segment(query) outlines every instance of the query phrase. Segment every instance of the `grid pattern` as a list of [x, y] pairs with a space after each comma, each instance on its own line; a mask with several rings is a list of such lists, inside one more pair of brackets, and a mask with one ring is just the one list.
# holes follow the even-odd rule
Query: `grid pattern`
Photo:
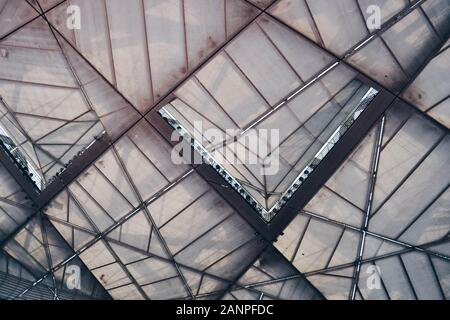
[[449, 95], [450, 90], [448, 81], [443, 81], [440, 79], [446, 79], [447, 76], [444, 71], [450, 66], [450, 53], [449, 49], [450, 43], [448, 40], [446, 43], [415, 80], [410, 85], [403, 95], [406, 100], [410, 102], [422, 111], [426, 113], [448, 128], [450, 127], [449, 102], [450, 104]]
[[[173, 298], [194, 298], [219, 294], [227, 290], [233, 280], [259, 253], [267, 245], [257, 234], [195, 171], [186, 166], [176, 166], [170, 160], [170, 146], [146, 120], [142, 120], [86, 171], [51, 203], [47, 213], [52, 222], [76, 251], [83, 250], [80, 257], [114, 298], [148, 298], [152, 299]], [[142, 176], [143, 170], [154, 173], [149, 176]], [[302, 286], [309, 287], [304, 280]]]
[[[368, 1], [316, 1], [298, 0], [213, 2], [208, 0], [131, 1], [123, 11], [124, 1], [20, 1], [4, 0], [0, 2], [0, 59], [1, 69], [2, 121], [8, 121], [17, 143], [47, 177], [64, 167], [64, 162], [89, 142], [86, 122], [107, 134], [109, 147], [69, 183], [45, 207], [35, 209], [9, 174], [1, 171], [1, 218], [8, 222], [1, 230], [1, 249], [9, 255], [0, 261], [14, 260], [23, 268], [18, 277], [33, 282], [10, 299], [32, 297], [44, 287], [57, 298], [64, 297], [65, 270], [73, 262], [83, 270], [81, 296], [94, 298], [139, 299], [295, 299], [348, 298], [354, 299], [449, 298], [448, 206], [445, 199], [448, 189], [448, 137], [445, 119], [446, 86], [428, 89], [429, 81], [446, 84], [447, 73], [433, 66], [445, 66], [450, 12], [447, 0], [399, 1], [375, 1], [383, 10], [381, 30], [369, 30], [364, 21]], [[360, 72], [388, 91], [425, 111], [421, 115], [404, 106], [391, 108], [384, 118], [305, 208], [292, 208], [300, 211], [274, 245], [268, 242], [192, 166], [175, 166], [170, 160], [171, 145], [147, 113], [171, 94], [174, 110], [183, 106], [183, 117], [200, 113], [212, 125], [243, 130], [260, 125], [283, 122], [282, 114], [288, 111], [307, 118], [290, 122], [293, 127], [286, 128], [285, 139], [296, 136], [295, 144], [306, 139], [313, 145], [334, 121], [345, 114], [345, 105], [363, 84], [356, 79]], [[83, 31], [68, 30], [62, 17], [70, 4], [78, 4], [86, 14]], [[382, 290], [368, 290], [365, 286], [368, 266], [381, 268]], [[66, 101], [74, 107], [58, 110], [60, 103], [51, 103], [70, 91], [74, 93]], [[57, 141], [62, 135], [44, 131], [56, 120], [55, 131], [78, 127], [67, 131], [66, 141]], [[280, 181], [275, 181], [262, 195], [269, 205]], [[286, 164], [286, 175], [308, 149], [304, 147]], [[28, 73], [23, 74], [21, 56], [35, 59]], [[430, 95], [423, 104], [417, 102], [418, 89]], [[50, 107], [45, 116], [35, 111], [43, 104]], [[48, 158], [42, 162], [37, 150], [44, 149]], [[167, 37], [160, 39], [161, 30], [167, 31]], [[55, 64], [48, 64], [48, 56], [53, 56]], [[34, 86], [46, 91], [48, 96], [42, 95]], [[261, 184], [256, 177], [251, 186]]]
[[1, 179], [0, 192], [0, 242], [4, 241], [8, 236], [12, 232], [22, 224], [34, 211], [31, 201], [29, 200], [27, 196], [4, 167], [5, 166], [0, 165], [0, 175]]
[[[443, 22], [449, 14], [448, 0], [416, 1], [384, 1], [348, 0], [331, 2], [324, 0], [315, 1], [299, 0], [292, 1], [280, 0], [269, 10], [271, 14], [331, 52], [335, 55], [343, 58], [351, 64], [387, 88], [398, 93], [411, 79], [426, 59], [448, 36], [450, 29], [447, 23]], [[370, 30], [365, 22], [368, 17], [367, 11], [368, 5], [377, 5], [381, 10], [381, 29]], [[409, 13], [398, 22], [395, 17], [407, 8]]]
[[[66, 244], [64, 240], [44, 215], [37, 213], [35, 207], [4, 167], [0, 165], [1, 182], [0, 217], [0, 246], [1, 250], [0, 257], [0, 271], [4, 277], [0, 282], [1, 299], [41, 297], [47, 299], [54, 299], [95, 298], [106, 299], [110, 297], [103, 288], [87, 270], [81, 261], [77, 258], [69, 260], [71, 266], [77, 265], [80, 269], [82, 277], [80, 289], [69, 291], [66, 286], [67, 282], [65, 278], [70, 275], [64, 268], [57, 272], [51, 271], [47, 277], [38, 282], [39, 279], [60, 262], [73, 256], [74, 252], [71, 247]], [[34, 295], [35, 291], [41, 292]]]
[[[49, 20], [66, 38], [75, 47], [121, 92], [127, 97], [140, 112], [144, 112], [162, 97], [178, 82], [184, 78], [193, 70], [212, 52], [228, 39], [257, 14], [257, 10], [243, 0], [170, 0], [166, 1], [146, 0], [133, 0], [125, 2], [118, 0], [97, 1], [71, 0], [52, 10], [47, 16]], [[68, 30], [65, 25], [65, 20], [61, 18], [69, 5], [78, 5], [83, 13], [83, 25], [81, 30]], [[92, 34], [97, 34], [95, 38], [91, 37]]]
[[[201, 122], [203, 129], [219, 129], [223, 134], [223, 141], [205, 141], [205, 147], [217, 159], [224, 159], [226, 154], [233, 153], [239, 162], [246, 163], [246, 154], [238, 150], [253, 152], [258, 160], [256, 164], [232, 165], [225, 167], [242, 185], [246, 186], [253, 197], [267, 209], [271, 208], [287, 188], [291, 184], [343, 120], [349, 114], [365, 93], [363, 84], [354, 79], [356, 73], [344, 66], [339, 66], [332, 70], [327, 69], [335, 64], [335, 59], [264, 14], [254, 22], [233, 41], [175, 92], [176, 99], [164, 107], [189, 130], [192, 136], [196, 133], [195, 122]], [[267, 150], [247, 150], [245, 143], [249, 138], [249, 129], [280, 129], [279, 136], [280, 167], [276, 175], [268, 175], [263, 165], [275, 150], [274, 142], [269, 140]], [[287, 104], [279, 105], [294, 93], [298, 93]], [[317, 76], [324, 70], [329, 71], [317, 82]], [[234, 136], [227, 134], [226, 129], [236, 129]]]
[[[26, 270], [22, 265], [10, 257], [0, 252], [0, 299], [5, 300], [11, 299], [15, 297], [32, 284], [36, 279], [33, 275]], [[28, 300], [35, 300], [39, 299], [44, 300], [50, 300], [55, 298], [55, 292], [52, 286], [42, 283], [31, 290], [21, 297], [21, 299]], [[81, 299], [85, 300], [91, 297], [71, 293], [67, 291], [63, 292], [59, 291], [56, 295], [61, 299], [66, 300]]]
[[[328, 298], [346, 299], [355, 285], [357, 298], [368, 299], [447, 299], [449, 295], [448, 276], [450, 268], [450, 257], [448, 253], [448, 236], [450, 229], [448, 207], [449, 178], [441, 173], [448, 171], [450, 141], [448, 133], [439, 128], [407, 106], [390, 109], [383, 120], [365, 139], [349, 158], [318, 193], [315, 197], [298, 215], [277, 242], [276, 247]], [[383, 287], [378, 290], [370, 290], [367, 285], [368, 266], [380, 266]]]

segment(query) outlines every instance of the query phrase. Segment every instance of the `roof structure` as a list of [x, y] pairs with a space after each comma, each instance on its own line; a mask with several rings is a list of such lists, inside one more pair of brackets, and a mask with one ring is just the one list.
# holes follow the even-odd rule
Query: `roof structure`
[[[0, 299], [366, 299], [448, 299], [450, 295], [450, 192], [449, 79], [450, 59], [450, 0], [338, 0], [279, 0], [273, 1], [219, 0], [0, 0], [0, 135], [0, 237]], [[261, 148], [250, 150], [246, 147], [253, 131], [276, 130], [276, 139], [264, 137]], [[194, 151], [200, 162], [175, 163], [173, 150], [178, 146]], [[373, 28], [367, 21], [373, 4], [380, 9], [381, 27]], [[70, 28], [69, 18], [79, 10], [82, 28]], [[196, 138], [202, 129], [218, 132], [221, 136]], [[273, 174], [268, 166], [275, 154], [279, 161]], [[240, 161], [234, 163], [223, 161], [230, 154]], [[256, 162], [245, 163], [249, 150]]]

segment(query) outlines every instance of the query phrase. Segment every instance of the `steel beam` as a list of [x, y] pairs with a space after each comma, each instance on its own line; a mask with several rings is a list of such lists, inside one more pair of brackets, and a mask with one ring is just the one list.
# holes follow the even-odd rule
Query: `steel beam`
[[306, 205], [340, 166], [363, 139], [390, 106], [401, 102], [390, 93], [382, 89], [379, 93], [353, 124], [313, 171], [294, 194], [288, 202], [272, 220], [269, 225], [273, 241], [275, 240], [295, 217]]

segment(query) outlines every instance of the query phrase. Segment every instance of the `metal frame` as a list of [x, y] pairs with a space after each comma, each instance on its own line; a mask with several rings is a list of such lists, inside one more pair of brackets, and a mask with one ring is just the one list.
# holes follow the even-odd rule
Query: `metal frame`
[[364, 248], [369, 222], [370, 214], [372, 210], [373, 197], [374, 193], [376, 180], [377, 176], [381, 150], [385, 124], [385, 117], [383, 117], [379, 126], [377, 134], [376, 146], [374, 155], [372, 156], [371, 175], [370, 173], [369, 191], [367, 197], [366, 204], [366, 210], [364, 220], [362, 227], [362, 231], [361, 238], [358, 251], [358, 256], [356, 266], [354, 272], [352, 283], [351, 296], [351, 300], [355, 300], [361, 266], [361, 261], [363, 258]]
[[[167, 123], [200, 155], [205, 163], [209, 164], [220, 175], [228, 182], [228, 186], [232, 188], [244, 198], [260, 216], [265, 222], [269, 223], [278, 212], [289, 200], [291, 196], [328, 153], [338, 142], [348, 129], [357, 119], [378, 93], [378, 91], [369, 87], [367, 91], [360, 101], [346, 117], [344, 121], [335, 129], [333, 133], [314, 156], [308, 162], [300, 173], [289, 185], [289, 187], [281, 193], [280, 197], [269, 209], [257, 201], [248, 191], [245, 185], [232, 175], [222, 164], [218, 162], [210, 152], [202, 145], [201, 141], [197, 141], [192, 135], [165, 107], [161, 108], [158, 112]], [[359, 91], [360, 86], [350, 97], [350, 98]], [[267, 192], [265, 185], [264, 192]], [[292, 98], [297, 95], [291, 95]], [[305, 153], [309, 150], [309, 146]]]
[[286, 205], [275, 217], [270, 224], [270, 228], [275, 231], [273, 235], [274, 239], [279, 235], [298, 213], [312, 198], [343, 162], [365, 136], [372, 127], [384, 113], [394, 102], [395, 97], [382, 89], [372, 102], [360, 116], [360, 118], [351, 126], [338, 143], [334, 146], [323, 160], [299, 188]]
[[[285, 207], [269, 225], [262, 222], [255, 214], [252, 208], [237, 194], [229, 188], [224, 188], [226, 182], [216, 172], [206, 165], [195, 166], [193, 170], [199, 173], [214, 189], [218, 191], [233, 208], [260, 233], [261, 237], [270, 242], [275, 241], [278, 236], [295, 216], [306, 204], [326, 181], [382, 115], [390, 105], [401, 103], [402, 98], [363, 76], [359, 76], [364, 83], [370, 83], [375, 87], [381, 89], [380, 93], [354, 125], [352, 125], [341, 141], [329, 153], [318, 167], [293, 196]], [[73, 181], [90, 165], [107, 150], [134, 125], [143, 118], [140, 118], [119, 136], [114, 141], [110, 141], [106, 138], [96, 141], [88, 151], [77, 159], [51, 185], [38, 196], [35, 195], [28, 181], [20, 174], [8, 158], [0, 152], [0, 159], [19, 184], [30, 196], [37, 205], [38, 210], [44, 209], [47, 204]], [[375, 38], [400, 19], [404, 17], [427, 0], [423, 0], [414, 2], [399, 14], [388, 21], [380, 31], [364, 39], [341, 58], [337, 57], [322, 46], [322, 48], [341, 62], [361, 74], [359, 70], [348, 65], [344, 60]], [[131, 218], [137, 211], [128, 215], [103, 232], [97, 234], [94, 240], [75, 252], [74, 255], [62, 262], [33, 284], [35, 286], [84, 251], [91, 245], [102, 239], [110, 232], [124, 222]], [[216, 50], [203, 62], [170, 90], [172, 92], [219, 52], [244, 29], [264, 13], [270, 15], [267, 10], [272, 4], [262, 11], [245, 26]], [[158, 100], [154, 105], [144, 116], [164, 135], [171, 132], [168, 127], [158, 123], [152, 110], [171, 97], [171, 92]], [[46, 20], [51, 30], [57, 33], [84, 59], [84, 58], [45, 17], [46, 13], [65, 1], [65, 0], [44, 12], [39, 12], [38, 16], [7, 34], [2, 39], [32, 21], [41, 17]], [[7, 239], [12, 239], [37, 213], [35, 213]], [[286, 27], [297, 32], [275, 17], [270, 16]], [[236, 284], [241, 277], [238, 277], [230, 284], [230, 288]], [[419, 249], [411, 246], [404, 251]], [[96, 72], [101, 75], [86, 59], [85, 60]], [[359, 258], [359, 263], [368, 262]], [[425, 66], [430, 59], [426, 59]], [[433, 254], [426, 250], [426, 254]], [[438, 123], [434, 119], [432, 123]], [[244, 0], [253, 5], [250, 1]]]

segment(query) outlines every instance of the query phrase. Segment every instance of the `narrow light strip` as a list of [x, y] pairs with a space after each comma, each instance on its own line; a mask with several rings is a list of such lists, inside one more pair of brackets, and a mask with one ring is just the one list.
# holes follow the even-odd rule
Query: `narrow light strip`
[[381, 152], [382, 142], [384, 134], [385, 120], [385, 116], [383, 116], [379, 129], [375, 153], [375, 158], [372, 165], [371, 172], [370, 182], [369, 187], [369, 193], [367, 199], [367, 204], [362, 232], [359, 250], [357, 261], [357, 265], [353, 275], [351, 293], [351, 299], [355, 301], [359, 280], [360, 272], [363, 256], [365, 246], [368, 227], [372, 205], [373, 194], [374, 192], [376, 180], [378, 169], [379, 160]]
[[99, 135], [94, 137], [94, 138], [88, 145], [83, 147], [78, 151], [76, 155], [74, 155], [72, 159], [67, 162], [60, 170], [60, 171], [50, 178], [48, 180], [45, 185], [45, 187], [47, 187], [57, 179], [59, 175], [60, 175], [68, 169], [72, 164], [75, 158], [79, 157], [80, 156], [86, 152], [89, 148], [93, 146], [96, 141], [100, 139], [107, 134], [105, 130], [103, 130]]
[[[378, 93], [376, 89], [370, 87], [353, 110], [333, 133], [324, 145], [320, 149], [313, 158], [290, 185], [288, 189], [282, 193], [280, 199], [268, 210], [256, 200], [238, 180], [221, 164], [217, 161], [211, 153], [199, 141], [195, 140], [185, 126], [178, 121], [170, 112], [167, 108], [163, 107], [158, 112], [163, 119], [187, 142], [201, 155], [204, 162], [208, 164], [226, 180], [231, 187], [241, 195], [258, 213], [268, 223], [288, 201], [306, 179], [340, 139], [348, 129], [356, 120]], [[335, 67], [339, 63], [335, 63], [321, 74], [326, 74], [331, 69]]]
[[291, 197], [300, 186], [329, 152], [340, 139], [348, 129], [356, 120], [378, 93], [377, 89], [369, 88], [368, 90], [354, 109], [346, 118], [343, 122], [334, 132], [309, 163], [300, 173], [285, 192], [284, 192], [280, 198], [272, 207], [269, 211], [272, 218]]
[[325, 75], [328, 73], [340, 64], [340, 63], [341, 62], [337, 61], [336, 62], [327, 68], [305, 84], [304, 84], [296, 91], [289, 96], [284, 100], [282, 101], [271, 110], [262, 117], [248, 127], [237, 136], [241, 136], [254, 127], [269, 116], [274, 112], [278, 110], [281, 107], [294, 98], [313, 84], [319, 80]]
[[[18, 160], [17, 158], [12, 152], [16, 150], [22, 154], [22, 155], [25, 159], [27, 164], [27, 168], [29, 171], [28, 175], [35, 185], [39, 190], [42, 190], [42, 177], [37, 171], [31, 162], [29, 161], [28, 156], [23, 155], [20, 148], [14, 143], [15, 144], [15, 148], [13, 150], [9, 150], [11, 154], [11, 156]], [[0, 134], [9, 138], [14, 142], [10, 134], [0, 125]], [[3, 144], [5, 144], [4, 141]]]
[[169, 124], [184, 140], [190, 143], [191, 147], [197, 151], [202, 156], [203, 160], [207, 163], [227, 181], [231, 187], [237, 191], [260, 215], [266, 222], [270, 222], [267, 210], [252, 196], [232, 174], [221, 165], [201, 143], [194, 139], [185, 127], [163, 106], [158, 112]]

